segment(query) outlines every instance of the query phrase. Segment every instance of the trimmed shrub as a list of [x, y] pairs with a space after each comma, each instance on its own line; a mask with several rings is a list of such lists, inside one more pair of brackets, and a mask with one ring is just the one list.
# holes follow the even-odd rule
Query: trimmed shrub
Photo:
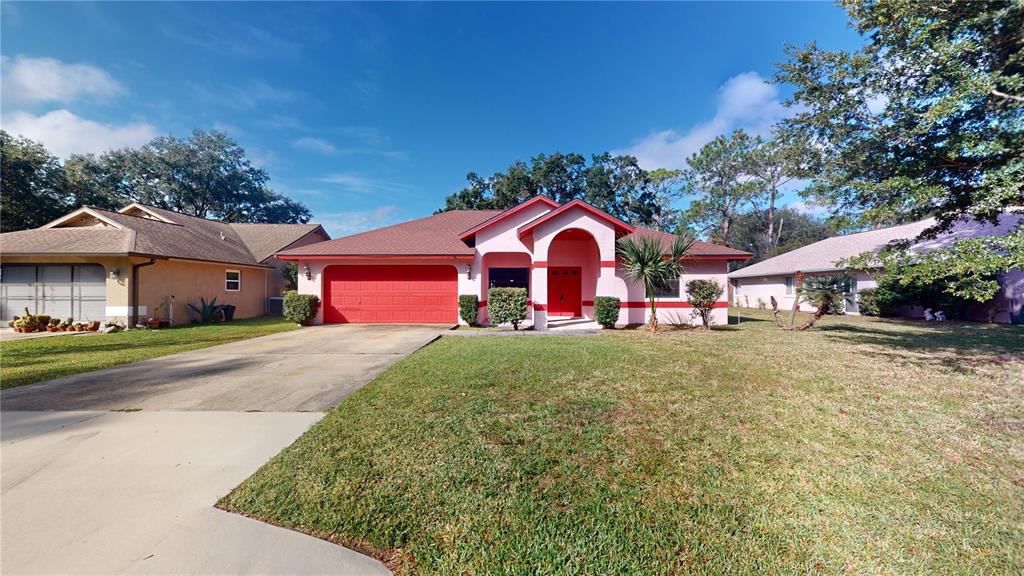
[[307, 325], [315, 315], [316, 311], [319, 306], [319, 299], [316, 295], [306, 294], [300, 294], [292, 290], [285, 292], [284, 300], [284, 314], [285, 318], [293, 322], [303, 325]]
[[621, 304], [620, 299], [616, 297], [604, 296], [597, 296], [594, 301], [594, 305], [595, 317], [598, 324], [607, 329], [613, 329], [618, 321]]
[[478, 321], [478, 316], [479, 300], [478, 296], [469, 294], [459, 295], [458, 305], [459, 305], [459, 316], [469, 325], [476, 325]]
[[489, 288], [488, 295], [488, 313], [492, 324], [502, 324], [511, 323], [517, 331], [519, 325], [527, 316], [527, 292], [526, 288], [506, 287]]
[[724, 290], [723, 286], [716, 281], [704, 279], [697, 279], [686, 282], [687, 301], [694, 309], [693, 316], [699, 316], [705, 329], [710, 329], [712, 321], [712, 310], [721, 297]]
[[881, 312], [881, 306], [879, 300], [877, 289], [873, 288], [858, 290], [858, 307], [860, 314], [868, 316], [880, 316]]

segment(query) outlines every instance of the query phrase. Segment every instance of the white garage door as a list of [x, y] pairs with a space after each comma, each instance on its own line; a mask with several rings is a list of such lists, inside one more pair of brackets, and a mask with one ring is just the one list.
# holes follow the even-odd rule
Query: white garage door
[[15, 316], [23, 316], [26, 306], [32, 314], [43, 314], [63, 319], [71, 317], [78, 321], [105, 320], [105, 271], [101, 265], [3, 265], [0, 269], [0, 314], [3, 320], [8, 320]]

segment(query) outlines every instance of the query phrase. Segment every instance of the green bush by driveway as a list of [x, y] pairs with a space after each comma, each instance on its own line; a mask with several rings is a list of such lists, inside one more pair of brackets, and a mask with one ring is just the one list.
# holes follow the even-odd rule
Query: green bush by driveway
[[445, 338], [402, 361], [345, 402], [223, 500], [221, 506], [310, 532], [372, 553], [410, 574], [840, 574], [844, 573], [1009, 574], [1024, 570], [1024, 414], [1020, 375], [1024, 372], [1024, 332], [1015, 327], [948, 323], [942, 325], [827, 316], [808, 332], [779, 331], [766, 313], [708, 331], [618, 331], [595, 337]]
[[279, 317], [261, 317], [252, 319], [236, 320], [229, 323], [177, 327], [155, 331], [135, 330], [110, 334], [65, 335], [0, 343], [0, 387], [9, 388], [176, 353], [294, 329], [299, 326]]

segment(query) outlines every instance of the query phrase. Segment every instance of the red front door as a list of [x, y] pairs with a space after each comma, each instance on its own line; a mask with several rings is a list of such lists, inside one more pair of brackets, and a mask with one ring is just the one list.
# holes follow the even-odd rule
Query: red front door
[[581, 284], [581, 267], [549, 267], [548, 272], [548, 316], [562, 316], [575, 317], [582, 316]]

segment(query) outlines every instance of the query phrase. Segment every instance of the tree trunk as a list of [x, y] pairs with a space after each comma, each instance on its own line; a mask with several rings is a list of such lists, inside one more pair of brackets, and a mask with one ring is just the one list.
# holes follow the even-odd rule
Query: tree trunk
[[832, 298], [830, 294], [824, 294], [822, 297], [822, 301], [815, 313], [805, 324], [798, 328], [799, 331], [803, 331], [813, 326], [827, 311], [832, 302]]
[[[652, 332], [656, 332], [658, 329], [658, 325], [656, 303], [656, 297], [652, 296], [650, 297], [651, 317], [649, 321], [650, 328]], [[651, 293], [653, 294], [653, 289]]]
[[768, 254], [773, 255], [774, 246], [775, 242], [774, 237], [774, 220], [775, 206], [777, 194], [777, 190], [773, 187], [769, 193], [767, 235], [766, 235]]

